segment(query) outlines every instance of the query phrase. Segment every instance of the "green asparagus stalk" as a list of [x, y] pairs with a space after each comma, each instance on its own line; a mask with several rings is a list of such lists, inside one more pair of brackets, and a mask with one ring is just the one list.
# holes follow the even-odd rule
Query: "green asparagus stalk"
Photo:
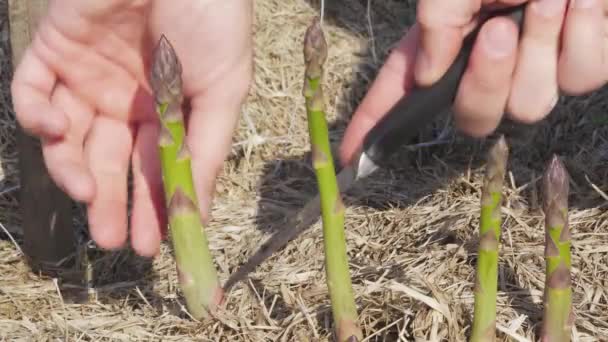
[[498, 270], [499, 242], [501, 230], [501, 212], [503, 183], [507, 168], [509, 150], [505, 139], [502, 135], [489, 151], [484, 182], [482, 189], [481, 204], [480, 227], [479, 233], [480, 237], [476, 274], [476, 280], [474, 292], [474, 316], [472, 332], [470, 342], [495, 341], [496, 319], [496, 303]]
[[543, 180], [543, 208], [545, 216], [545, 242], [546, 276], [544, 299], [543, 321], [541, 337], [542, 342], [563, 342], [570, 341], [573, 316], [571, 305], [571, 276], [570, 272], [571, 262], [570, 248], [571, 242], [571, 233], [569, 228], [568, 217], [569, 176], [560, 158], [554, 155], [546, 169]]
[[327, 280], [338, 341], [360, 341], [363, 337], [357, 321], [357, 311], [353, 293], [346, 250], [346, 242], [344, 230], [344, 215], [345, 211], [336, 177], [334, 164], [330, 147], [328, 129], [325, 114], [325, 100], [322, 88], [323, 67], [327, 57], [327, 44], [318, 17], [314, 17], [312, 24], [306, 30], [304, 41], [305, 77], [303, 91], [306, 103], [308, 126], [312, 152], [313, 163], [320, 195]]
[[158, 143], [169, 223], [180, 287], [184, 295], [188, 312], [196, 319], [200, 319], [212, 313], [224, 297], [220, 286], [200, 215], [198, 201], [195, 191], [191, 168], [191, 155], [186, 140], [184, 117], [181, 107], [183, 99], [182, 84], [182, 66], [169, 40], [163, 35], [155, 48], [151, 76], [151, 84], [154, 94], [161, 126]]

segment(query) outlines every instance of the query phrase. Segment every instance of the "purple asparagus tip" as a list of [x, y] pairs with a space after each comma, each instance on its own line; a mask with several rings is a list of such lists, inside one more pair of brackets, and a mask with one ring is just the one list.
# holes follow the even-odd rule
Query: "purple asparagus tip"
[[307, 29], [304, 38], [304, 55], [306, 62], [312, 64], [310, 65], [318, 66], [322, 65], [325, 61], [327, 57], [327, 43], [321, 26], [319, 17], [314, 17], [311, 24]]
[[151, 71], [151, 86], [154, 92], [157, 102], [161, 103], [165, 103], [172, 100], [181, 98], [182, 92], [182, 67], [177, 55], [173, 47], [165, 35], [162, 34], [153, 52], [153, 59]]
[[547, 166], [543, 181], [543, 191], [544, 195], [543, 204], [546, 211], [551, 206], [555, 204], [560, 208], [567, 208], [568, 203], [567, 202], [569, 190], [569, 175], [562, 161], [557, 155], [554, 155]]

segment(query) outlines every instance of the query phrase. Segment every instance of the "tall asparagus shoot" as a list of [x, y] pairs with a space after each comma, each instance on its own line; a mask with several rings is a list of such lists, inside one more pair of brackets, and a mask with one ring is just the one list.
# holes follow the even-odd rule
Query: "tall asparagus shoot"
[[569, 177], [566, 169], [560, 159], [555, 154], [547, 166], [543, 179], [543, 208], [545, 216], [545, 243], [546, 277], [544, 299], [544, 308], [541, 341], [546, 342], [561, 342], [570, 341], [573, 316], [571, 305], [571, 276], [570, 272], [571, 262], [570, 246], [571, 242], [571, 233], [569, 228], [568, 215]]
[[183, 99], [181, 74], [182, 70], [181, 63], [168, 39], [163, 34], [154, 50], [154, 58], [151, 73], [151, 86], [154, 92], [161, 127], [158, 143], [169, 223], [180, 286], [185, 298], [188, 311], [196, 319], [203, 318], [213, 311], [223, 296], [200, 215], [198, 201], [193, 183], [190, 152], [185, 137], [184, 119], [181, 107]]
[[507, 168], [509, 151], [505, 138], [501, 135], [488, 154], [485, 176], [481, 197], [480, 236], [476, 274], [476, 280], [474, 292], [474, 317], [471, 338], [471, 342], [495, 340], [496, 320], [496, 302], [497, 288], [499, 244], [501, 229], [501, 212], [503, 184]]
[[327, 280], [338, 341], [360, 341], [363, 337], [357, 322], [357, 313], [348, 266], [344, 228], [344, 214], [345, 210], [337, 183], [334, 164], [330, 147], [329, 137], [325, 113], [325, 100], [322, 88], [323, 67], [327, 57], [327, 44], [318, 17], [315, 17], [306, 31], [304, 41], [305, 76], [303, 94], [306, 100], [306, 107], [313, 162], [320, 195]]

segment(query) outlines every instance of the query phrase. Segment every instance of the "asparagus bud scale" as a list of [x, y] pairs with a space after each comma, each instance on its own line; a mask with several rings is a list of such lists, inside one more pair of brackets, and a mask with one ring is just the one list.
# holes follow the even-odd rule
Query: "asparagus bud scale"
[[571, 305], [571, 256], [570, 252], [571, 236], [568, 219], [569, 174], [558, 156], [553, 156], [547, 167], [543, 179], [543, 208], [545, 216], [545, 246], [546, 274], [541, 342], [566, 342], [570, 340], [573, 315]]
[[333, 316], [336, 327], [338, 341], [344, 341], [353, 342], [362, 340], [362, 333], [357, 322], [357, 313], [349, 271], [344, 230], [344, 216], [345, 210], [338, 186], [330, 146], [328, 130], [325, 114], [325, 107], [322, 86], [323, 66], [327, 57], [327, 44], [318, 18], [314, 18], [312, 24], [307, 28], [304, 39], [305, 77], [304, 81], [303, 94], [306, 100], [306, 107], [314, 170], [318, 185], [320, 196], [327, 281], [332, 307]]
[[494, 341], [496, 326], [496, 307], [499, 243], [501, 228], [501, 212], [503, 184], [507, 168], [509, 150], [504, 136], [501, 136], [489, 152], [487, 162], [484, 183], [482, 189], [481, 204], [480, 227], [479, 233], [480, 237], [476, 274], [476, 280], [474, 292], [474, 318], [471, 338], [471, 342], [486, 341]]
[[180, 286], [186, 301], [188, 311], [196, 319], [202, 318], [212, 312], [223, 296], [202, 222], [192, 177], [190, 152], [187, 144], [183, 113], [181, 108], [183, 99], [181, 74], [182, 68], [179, 59], [167, 38], [163, 34], [154, 50], [151, 77], [151, 86], [153, 90], [161, 126], [158, 142], [161, 163], [165, 200]]

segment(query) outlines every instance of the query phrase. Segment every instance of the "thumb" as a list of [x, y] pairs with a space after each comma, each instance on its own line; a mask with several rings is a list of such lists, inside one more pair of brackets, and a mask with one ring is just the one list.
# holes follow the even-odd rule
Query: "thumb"
[[365, 136], [372, 127], [384, 117], [393, 105], [403, 96], [407, 96], [413, 84], [414, 73], [413, 69], [419, 36], [419, 26], [414, 24], [401, 39], [394, 50], [390, 53], [386, 61], [379, 71], [375, 79], [353, 115], [344, 135], [340, 148], [340, 161], [342, 165], [350, 165], [354, 156], [360, 148]]
[[250, 74], [250, 63], [244, 63], [242, 67], [231, 69], [230, 73], [224, 74], [215, 82], [213, 87], [193, 96], [191, 100], [191, 109], [188, 124], [188, 144], [191, 152], [192, 160], [193, 179], [199, 203], [202, 218], [204, 222], [209, 220], [212, 200], [215, 189], [217, 178], [222, 168], [224, 162], [231, 149], [232, 143], [232, 137], [237, 124], [241, 106], [247, 94], [249, 87], [249, 79], [245, 76]]
[[437, 0], [420, 0], [417, 9], [417, 18], [420, 28], [420, 43], [415, 65], [415, 78], [418, 83], [425, 86], [432, 84], [443, 75], [457, 54], [462, 44], [464, 27], [471, 22], [475, 14], [479, 9], [481, 0], [455, 0], [451, 1]]

